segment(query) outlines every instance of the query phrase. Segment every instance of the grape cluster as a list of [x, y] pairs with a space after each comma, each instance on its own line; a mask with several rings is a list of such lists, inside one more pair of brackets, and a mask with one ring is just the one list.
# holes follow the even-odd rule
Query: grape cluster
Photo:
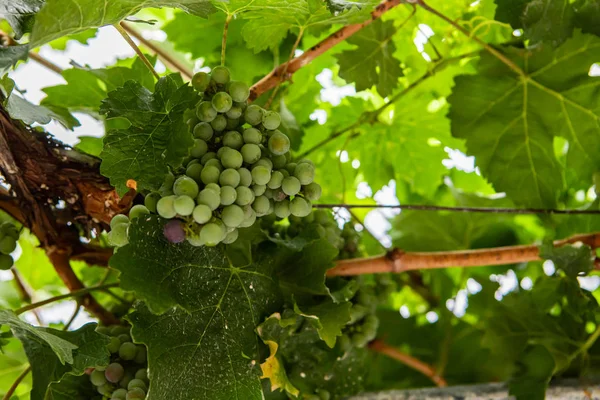
[[105, 367], [94, 367], [89, 376], [91, 382], [104, 399], [117, 400], [130, 400], [145, 399], [149, 384], [147, 369], [147, 352], [145, 346], [133, 344], [130, 334], [130, 327], [124, 326], [113, 326], [111, 327], [98, 327], [97, 331], [110, 337], [108, 348], [111, 354], [111, 363]]
[[145, 205], [135, 205], [130, 210], [129, 217], [123, 214], [118, 214], [113, 217], [110, 222], [111, 231], [109, 232], [107, 237], [110, 244], [117, 247], [125, 246], [128, 242], [128, 232], [130, 221], [139, 217], [151, 213]]
[[9, 270], [13, 266], [14, 262], [13, 258], [10, 254], [16, 249], [17, 241], [19, 237], [19, 231], [16, 226], [9, 222], [5, 222], [0, 225], [0, 270]]
[[260, 217], [272, 214], [279, 218], [285, 218], [289, 216], [304, 217], [310, 214], [313, 200], [318, 200], [321, 194], [321, 187], [314, 182], [315, 168], [311, 161], [305, 160], [291, 161], [289, 138], [279, 130], [281, 118], [277, 112], [266, 110], [257, 105], [248, 105], [249, 87], [241, 82], [231, 81], [228, 69], [220, 66], [213, 69], [211, 73], [199, 72], [193, 76], [192, 86], [201, 93], [201, 99], [194, 110], [188, 110], [187, 123], [195, 139], [189, 157], [185, 160], [183, 169], [168, 174], [159, 191], [147, 194], [144, 203], [148, 210], [172, 221], [165, 225], [165, 236], [172, 242], [177, 243], [186, 240], [194, 246], [214, 246], [222, 242], [228, 244], [234, 242], [238, 236], [238, 228], [249, 227]]

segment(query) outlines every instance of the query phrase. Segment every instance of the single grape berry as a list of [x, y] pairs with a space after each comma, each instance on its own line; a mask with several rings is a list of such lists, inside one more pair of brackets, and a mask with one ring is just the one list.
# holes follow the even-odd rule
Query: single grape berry
[[240, 206], [236, 205], [229, 205], [224, 208], [221, 215], [223, 221], [225, 225], [231, 228], [235, 228], [239, 226], [243, 222], [244, 218], [244, 212]]
[[225, 116], [221, 115], [217, 115], [210, 123], [212, 128], [216, 131], [220, 132], [226, 129], [227, 127], [227, 119]]
[[212, 217], [212, 211], [210, 207], [204, 204], [200, 204], [195, 207], [192, 216], [193, 214], [194, 221], [198, 223], [199, 224], [204, 224], [208, 222]]
[[208, 152], [208, 146], [206, 142], [204, 140], [200, 139], [194, 139], [194, 144], [190, 151], [190, 155], [193, 157], [198, 159]]
[[250, 144], [257, 144], [255, 145], [261, 144], [263, 138], [262, 134], [258, 129], [254, 128], [249, 128], [243, 131], [243, 139], [245, 143]]
[[112, 383], [117, 383], [123, 378], [125, 371], [122, 365], [118, 363], [110, 363], [106, 368], [105, 372], [105, 376], [106, 380]]
[[223, 147], [222, 157], [221, 158], [221, 162], [225, 168], [231, 168], [236, 169], [241, 167], [243, 162], [243, 158], [241, 153], [236, 150], [232, 149], [228, 147]]
[[244, 168], [240, 168], [237, 170], [240, 176], [240, 185], [248, 187], [252, 184], [252, 177], [251, 173], [248, 169]]
[[216, 112], [225, 113], [230, 110], [233, 104], [233, 100], [229, 94], [225, 92], [218, 92], [212, 97], [212, 102], [213, 107], [218, 111]]
[[294, 170], [293, 175], [299, 180], [302, 185], [307, 185], [313, 182], [315, 173], [314, 167], [308, 163], [299, 163]]
[[236, 241], [239, 235], [239, 233], [237, 229], [235, 229], [226, 235], [222, 242], [226, 244], [230, 244]]
[[258, 216], [262, 216], [267, 214], [270, 207], [270, 200], [266, 197], [264, 195], [256, 198], [252, 204], [252, 207]]
[[207, 163], [206, 162], [212, 159], [216, 159], [217, 158], [217, 154], [214, 152], [207, 152], [200, 160], [200, 161], [203, 165]]
[[284, 179], [283, 179], [281, 188], [285, 194], [289, 196], [293, 196], [300, 192], [301, 186], [300, 181], [295, 177], [291, 176]]
[[206, 185], [212, 183], [217, 183], [219, 179], [220, 173], [220, 169], [215, 166], [206, 164], [201, 173], [201, 178], [202, 182]]
[[156, 209], [157, 203], [160, 199], [161, 197], [160, 193], [156, 192], [152, 192], [145, 196], [144, 200], [144, 204], [149, 211], [153, 213], [157, 213]]
[[90, 380], [94, 386], [101, 386], [105, 384], [107, 382], [103, 371], [95, 370], [90, 374]]
[[255, 195], [256, 196], [260, 196], [264, 194], [267, 188], [266, 185], [259, 185], [256, 184], [252, 185], [252, 190]]
[[304, 194], [304, 195], [307, 199], [311, 201], [315, 201], [320, 199], [322, 190], [320, 185], [314, 182], [313, 182], [301, 188]]
[[173, 189], [174, 194], [178, 196], [184, 196], [182, 195], [188, 196], [193, 198], [197, 196], [199, 192], [199, 188], [197, 183], [191, 178], [187, 176], [183, 175], [178, 178], [177, 179], [174, 184]]
[[288, 137], [284, 134], [278, 131], [277, 131], [268, 139], [268, 145], [270, 152], [276, 155], [282, 155], [288, 152], [290, 148], [290, 142]]
[[195, 126], [193, 132], [195, 138], [205, 140], [203, 141], [208, 141], [213, 137], [214, 131], [209, 123], [205, 122], [201, 122], [196, 125]]
[[7, 254], [9, 254], [13, 252], [16, 248], [17, 243], [15, 239], [16, 238], [14, 238], [10, 236], [4, 236], [0, 241], [0, 253]]
[[262, 121], [264, 127], [269, 130], [274, 130], [278, 128], [281, 122], [281, 118], [279, 114], [279, 113], [272, 111], [268, 111], [264, 113]]
[[222, 66], [218, 66], [214, 68], [213, 69], [211, 74], [212, 78], [216, 83], [221, 84], [226, 84], [229, 82], [230, 78], [230, 73], [228, 69], [226, 67]]
[[187, 216], [191, 215], [195, 206], [195, 202], [193, 198], [186, 195], [182, 195], [177, 197], [174, 202], [174, 208], [177, 213], [182, 216]]
[[203, 168], [202, 164], [198, 163], [188, 165], [185, 174], [189, 177], [193, 179], [198, 183], [202, 183], [201, 175]]
[[240, 181], [240, 175], [237, 170], [230, 168], [228, 168], [221, 173], [219, 180], [220, 185], [223, 187], [224, 186], [229, 186], [235, 188], [239, 185]]
[[230, 186], [224, 186], [221, 190], [220, 196], [221, 200], [221, 205], [227, 206], [232, 204], [236, 201], [237, 197], [237, 192], [235, 188]]
[[192, 78], [191, 82], [194, 89], [200, 92], [204, 92], [208, 87], [210, 83], [211, 78], [209, 74], [205, 72], [197, 72]]
[[120, 347], [121, 343], [119, 339], [115, 337], [111, 337], [110, 340], [110, 342], [107, 347], [110, 353], [117, 353]]
[[285, 199], [283, 200], [275, 203], [274, 208], [274, 212], [277, 217], [282, 218], [287, 218], [291, 213], [290, 208], [290, 204], [289, 200]]
[[135, 379], [148, 380], [148, 373], [146, 368], [141, 368], [143, 369], [139, 369], [135, 374]]
[[196, 115], [200, 121], [205, 122], [210, 122], [214, 120], [218, 113], [217, 112], [212, 105], [211, 101], [202, 101], [198, 106], [196, 110]]
[[239, 132], [235, 131], [228, 131], [223, 137], [222, 143], [225, 146], [238, 150], [244, 145], [244, 141], [241, 134]]
[[126, 400], [127, 390], [122, 388], [120, 388], [112, 392], [111, 399], [112, 400]]
[[162, 218], [169, 219], [176, 217], [176, 212], [174, 208], [174, 201], [177, 196], [171, 195], [162, 198], [158, 201], [157, 206], [157, 212]]
[[128, 242], [128, 232], [129, 224], [122, 223], [117, 225], [108, 233], [107, 237], [110, 244], [114, 246], [119, 247], [125, 246]]
[[269, 181], [271, 178], [271, 173], [270, 169], [265, 166], [261, 165], [259, 165], [254, 167], [251, 171], [254, 183], [260, 185], [266, 185]]
[[255, 144], [244, 144], [242, 148], [241, 147], [241, 152], [244, 162], [248, 164], [253, 164], [257, 162], [260, 158], [262, 154], [259, 146]]
[[238, 186], [236, 189], [237, 196], [236, 197], [236, 204], [240, 206], [244, 206], [250, 204], [254, 201], [255, 197], [253, 191], [248, 188], [249, 187], [242, 186]]
[[[238, 119], [243, 115], [243, 109], [238, 105], [235, 104], [226, 112], [226, 116], [230, 119]], [[239, 124], [239, 120], [238, 120], [238, 124]]]
[[197, 204], [203, 204], [207, 206], [212, 210], [216, 210], [219, 207], [221, 199], [220, 198], [220, 194], [213, 190], [207, 189], [203, 189], [198, 196], [197, 200]]
[[137, 387], [132, 389], [127, 392], [126, 400], [132, 400], [145, 399], [146, 395], [146, 392], [142, 389]]
[[113, 217], [110, 222], [110, 227], [113, 228], [118, 224], [122, 223], [129, 224], [130, 222], [129, 217], [123, 214], [118, 214], [114, 216]]
[[144, 205], [135, 205], [130, 209], [129, 216], [131, 220], [141, 217], [150, 213], [149, 209]]
[[119, 349], [119, 357], [123, 359], [124, 360], [132, 360], [134, 359], [137, 352], [137, 348], [136, 345], [130, 342], [122, 343]]
[[222, 240], [224, 232], [222, 227], [215, 223], [208, 223], [202, 227], [200, 233], [200, 237], [203, 242], [208, 246], [215, 246]]
[[271, 189], [277, 189], [281, 187], [284, 177], [282, 173], [278, 171], [273, 171], [271, 174], [271, 178], [267, 184], [267, 186]]
[[230, 94], [234, 101], [239, 102], [243, 102], [247, 100], [250, 94], [250, 90], [248, 86], [244, 83], [239, 81], [231, 81], [228, 88]]
[[302, 197], [296, 196], [290, 203], [290, 210], [292, 215], [299, 217], [304, 217], [310, 214], [311, 210], [310, 204]]
[[14, 261], [11, 255], [4, 254], [0, 254], [0, 270], [8, 270], [13, 266], [14, 262]]
[[132, 390], [134, 388], [139, 388], [145, 391], [147, 391], [147, 386], [144, 381], [140, 379], [134, 378], [129, 382], [128, 387], [127, 385], [128, 390]]
[[247, 123], [251, 125], [257, 125], [261, 123], [262, 122], [263, 110], [261, 107], [253, 104], [254, 105], [249, 105], [246, 109], [244, 113], [244, 118]]

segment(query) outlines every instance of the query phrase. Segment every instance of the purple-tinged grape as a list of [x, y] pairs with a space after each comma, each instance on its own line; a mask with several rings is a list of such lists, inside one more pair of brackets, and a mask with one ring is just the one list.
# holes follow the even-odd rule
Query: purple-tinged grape
[[167, 240], [172, 243], [182, 243], [185, 239], [185, 232], [183, 228], [182, 223], [178, 220], [171, 220], [164, 225], [163, 232], [164, 235]]
[[134, 388], [139, 388], [145, 391], [147, 391], [147, 387], [146, 383], [143, 380], [135, 378], [129, 382], [127, 389], [128, 387], [128, 390], [132, 390]]
[[123, 367], [121, 364], [117, 363], [111, 363], [111, 364], [107, 366], [105, 371], [105, 376], [106, 380], [112, 383], [118, 383], [123, 377], [125, 372]]
[[137, 387], [130, 390], [128, 390], [126, 398], [126, 400], [134, 400], [145, 399], [146, 396], [146, 392], [142, 389]]

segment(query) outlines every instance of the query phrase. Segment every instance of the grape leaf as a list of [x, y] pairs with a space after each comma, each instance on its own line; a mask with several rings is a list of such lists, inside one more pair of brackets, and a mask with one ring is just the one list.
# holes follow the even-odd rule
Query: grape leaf
[[100, 3], [94, 0], [77, 0], [74, 4], [73, 0], [47, 0], [45, 4], [37, 14], [30, 41], [31, 47], [36, 47], [63, 36], [80, 32], [89, 29], [116, 23], [127, 16], [134, 14], [144, 8], [151, 7], [169, 7], [178, 8], [195, 15], [206, 17], [215, 10], [208, 0], [111, 0], [110, 2]]
[[72, 35], [64, 36], [58, 39], [52, 41], [48, 44], [54, 49], [63, 51], [66, 50], [68, 43], [72, 41], [76, 41], [82, 44], [88, 44], [89, 39], [95, 38], [98, 32], [98, 29], [89, 29]]
[[79, 150], [88, 154], [98, 157], [100, 156], [103, 146], [103, 142], [102, 138], [89, 136], [78, 136], [79, 142], [74, 147]]
[[168, 170], [167, 166], [178, 167], [188, 152], [193, 143], [192, 136], [183, 120], [183, 114], [186, 109], [194, 106], [197, 100], [197, 95], [189, 85], [179, 86], [181, 80], [175, 74], [159, 79], [153, 93], [134, 81], [127, 81], [124, 86], [109, 93], [108, 98], [103, 101], [100, 111], [109, 118], [124, 117], [132, 123], [128, 129], [110, 130], [104, 139], [104, 148], [101, 154], [101, 173], [109, 178], [112, 184], [121, 195], [128, 191], [126, 183], [130, 178], [136, 181], [138, 190], [148, 189], [157, 190]]
[[584, 33], [591, 33], [600, 36], [600, 24], [597, 23], [600, 19], [600, 2], [597, 0], [579, 0], [574, 3], [573, 7], [575, 8], [575, 25], [581, 28]]
[[29, 48], [27, 45], [16, 45], [8, 47], [0, 46], [0, 76], [2, 76], [8, 72], [18, 61], [22, 60], [26, 60], [28, 56]]
[[540, 246], [540, 257], [544, 259], [550, 260], [554, 263], [556, 268], [564, 271], [568, 276], [575, 277], [581, 274], [588, 274], [594, 267], [594, 259], [595, 257], [589, 246], [585, 245], [580, 246], [566, 245], [559, 247], [554, 247], [552, 243], [550, 242]]
[[0, 90], [4, 96], [3, 104], [11, 117], [22, 121], [29, 126], [34, 123], [38, 123], [44, 125], [50, 123], [53, 119], [65, 126], [68, 130], [80, 125], [79, 121], [69, 114], [63, 107], [57, 106], [48, 107], [40, 106], [31, 103], [25, 99], [15, 94], [14, 85], [14, 81], [6, 76], [0, 80]]
[[337, 337], [342, 335], [342, 330], [351, 319], [350, 314], [350, 310], [352, 306], [351, 302], [335, 303], [331, 300], [325, 300], [314, 306], [299, 306], [294, 303], [294, 308], [295, 312], [311, 321], [316, 325], [319, 336], [330, 348], [334, 347]]
[[58, 382], [51, 383], [46, 394], [45, 400], [61, 400], [86, 399], [91, 399], [98, 394], [96, 387], [90, 384], [90, 379], [88, 375], [82, 375], [78, 376], [67, 374]]
[[544, 346], [539, 345], [535, 345], [527, 348], [519, 360], [518, 365], [518, 369], [508, 382], [509, 390], [509, 394], [514, 396], [519, 399], [544, 400], [546, 388], [553, 374], [555, 365], [552, 355]]
[[593, 94], [600, 79], [589, 75], [589, 68], [597, 59], [593, 49], [600, 47], [600, 39], [593, 36], [578, 33], [556, 50], [545, 48], [533, 57], [530, 52], [508, 49], [506, 55], [524, 71], [524, 77], [517, 76], [498, 60], [486, 54], [482, 56], [478, 75], [457, 77], [454, 91], [449, 100], [451, 107], [449, 115], [452, 123], [452, 135], [465, 139], [469, 154], [474, 155], [483, 175], [493, 184], [496, 190], [506, 192], [515, 203], [526, 206], [550, 208], [556, 206], [558, 193], [563, 187], [561, 168], [554, 154], [553, 138], [560, 135], [570, 142], [565, 165], [583, 182], [590, 182], [592, 173], [600, 168], [600, 123], [600, 114]]
[[[130, 226], [128, 245], [120, 249], [111, 259], [111, 266], [121, 271], [121, 285], [126, 290], [134, 290], [138, 297], [146, 300], [146, 305], [140, 305], [130, 317], [133, 326], [132, 333], [135, 339], [148, 345], [151, 370], [151, 386], [148, 399], [228, 399], [233, 398], [262, 399], [257, 360], [258, 355], [257, 338], [253, 329], [266, 316], [280, 306], [279, 292], [274, 272], [281, 261], [273, 254], [274, 244], [266, 243], [267, 249], [254, 251], [252, 264], [242, 267], [235, 267], [230, 264], [222, 246], [214, 248], [193, 247], [187, 243], [176, 245], [168, 243], [162, 233], [162, 223], [156, 216], [145, 220], [139, 219]], [[153, 312], [167, 312], [156, 316]]]
[[396, 50], [395, 44], [391, 39], [396, 32], [393, 21], [385, 21], [377, 20], [350, 37], [347, 41], [357, 47], [351, 50], [346, 50], [336, 56], [340, 66], [339, 76], [349, 82], [355, 82], [357, 92], [376, 86], [378, 93], [383, 97], [390, 95], [398, 85], [398, 80], [403, 74], [400, 62], [393, 55]]
[[39, 11], [45, 0], [11, 0], [9, 1], [0, 3], [0, 18], [3, 18], [7, 20], [14, 32], [15, 39], [20, 39], [23, 34], [30, 32], [33, 24], [33, 17], [35, 13]]

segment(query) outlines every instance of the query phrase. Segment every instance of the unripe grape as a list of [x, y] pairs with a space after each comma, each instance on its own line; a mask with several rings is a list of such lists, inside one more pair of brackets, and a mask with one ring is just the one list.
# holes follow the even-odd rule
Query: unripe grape
[[267, 188], [266, 185], [260, 185], [254, 184], [253, 186], [252, 184], [252, 189], [255, 195], [256, 196], [260, 196], [264, 194]]
[[208, 152], [201, 158], [200, 162], [204, 165], [206, 164], [206, 162], [212, 159], [216, 159], [217, 158], [217, 154], [214, 152]]
[[228, 244], [230, 244], [236, 241], [239, 235], [239, 233], [237, 229], [235, 229], [230, 232], [230, 234], [229, 232], [223, 240], [223, 243]]
[[268, 198], [268, 199], [272, 199], [274, 195], [274, 190], [269, 188], [266, 188], [264, 194], [264, 196]]
[[[186, 125], [187, 125], [189, 130], [192, 131], [193, 131], [193, 129], [200, 121], [195, 114], [195, 110], [194, 109], [194, 114], [190, 116], [191, 117], [186, 120]], [[184, 119], [186, 117], [185, 113], [184, 115]]]
[[238, 81], [231, 81], [228, 88], [230, 94], [234, 101], [239, 102], [243, 102], [247, 100], [249, 96], [250, 92], [249, 86], [242, 82]]
[[193, 157], [198, 159], [208, 152], [208, 146], [206, 142], [204, 140], [200, 139], [194, 139], [194, 144], [190, 151], [190, 155]]
[[221, 188], [218, 184], [214, 183], [210, 183], [205, 186], [205, 189], [208, 189], [213, 191], [218, 194], [220, 194], [221, 190]]
[[205, 122], [199, 122], [194, 128], [193, 133], [195, 138], [205, 140], [203, 141], [208, 141], [213, 137], [214, 131], [209, 123]]
[[111, 364], [107, 366], [105, 372], [105, 376], [106, 380], [112, 383], [117, 383], [123, 378], [124, 374], [124, 369], [122, 365], [118, 363], [111, 363]]
[[96, 388], [99, 394], [108, 396], [112, 391], [112, 385], [108, 383], [105, 384]]
[[111, 400], [126, 400], [127, 390], [122, 388], [119, 388], [113, 392], [111, 396]]
[[267, 158], [264, 157], [262, 158], [256, 162], [254, 166], [255, 166], [261, 165], [266, 167], [270, 170], [268, 171], [272, 171], [273, 167], [273, 164], [271, 160]]
[[110, 340], [110, 342], [107, 347], [110, 353], [117, 353], [120, 347], [121, 343], [119, 339], [115, 337], [111, 337]]
[[111, 245], [119, 247], [125, 246], [128, 242], [128, 232], [129, 224], [120, 223], [116, 225], [107, 235], [108, 240]]
[[240, 206], [236, 205], [229, 205], [224, 208], [222, 212], [221, 217], [225, 225], [232, 228], [236, 228], [243, 222], [244, 218], [244, 212]]
[[129, 224], [130, 222], [129, 217], [123, 214], [118, 214], [114, 216], [113, 216], [110, 222], [110, 227], [113, 228], [117, 225], [122, 223]]
[[267, 186], [271, 189], [277, 189], [281, 187], [284, 177], [282, 173], [278, 171], [275, 171], [271, 173], [271, 178], [267, 184]]
[[139, 369], [135, 374], [135, 379], [140, 379], [144, 381], [148, 380], [148, 375], [146, 367], [141, 369]]
[[210, 165], [206, 165], [203, 169], [201, 173], [201, 179], [204, 184], [217, 183], [219, 179], [220, 173], [220, 172], [219, 168]]
[[121, 381], [119, 381], [119, 386], [123, 388], [127, 388], [128, 383], [134, 378], [132, 374], [126, 371], [125, 374], [125, 375]]
[[294, 172], [297, 165], [296, 163], [288, 163], [285, 167], [285, 168], [291, 176]]
[[157, 204], [157, 212], [162, 218], [169, 219], [174, 218], [177, 214], [174, 208], [174, 201], [177, 196], [171, 195], [172, 196], [167, 196], [160, 199]]
[[198, 106], [196, 111], [196, 115], [200, 121], [205, 122], [211, 122], [216, 118], [218, 114], [212, 105], [211, 101], [202, 101]]
[[208, 246], [215, 246], [222, 240], [223, 236], [223, 228], [215, 223], [208, 223], [202, 227], [200, 233], [200, 237], [203, 242]]
[[157, 203], [160, 199], [161, 198], [160, 193], [156, 192], [152, 192], [145, 196], [144, 200], [144, 204], [149, 211], [153, 213], [156, 213], [156, 209]]
[[225, 205], [225, 206], [233, 204], [236, 201], [237, 197], [237, 193], [236, 189], [230, 186], [224, 186], [221, 190], [220, 197], [221, 201], [221, 205]]
[[213, 166], [219, 169], [219, 172], [222, 172], [224, 168], [220, 160], [216, 158], [207, 161], [204, 166], [206, 167], [211, 166]]
[[254, 183], [260, 185], [266, 185], [269, 181], [271, 178], [271, 170], [266, 167], [262, 165], [259, 165], [254, 167], [251, 171]]
[[237, 170], [240, 176], [240, 182], [239, 184], [243, 186], [250, 186], [252, 183], [252, 177], [251, 173], [248, 169], [244, 168], [240, 168]]
[[269, 130], [274, 130], [278, 128], [281, 122], [281, 118], [279, 114], [279, 113], [272, 111], [268, 111], [263, 114], [263, 118], [262, 122], [264, 127]]
[[215, 192], [214, 190], [204, 189], [199, 194], [197, 200], [197, 204], [203, 204], [208, 206], [212, 211], [218, 208], [220, 204], [220, 194]]
[[172, 188], [175, 180], [175, 176], [170, 172], [168, 172], [165, 176], [164, 180], [160, 187], [158, 191], [162, 196], [166, 196], [172, 194]]
[[134, 388], [139, 388], [145, 391], [147, 391], [147, 387], [146, 383], [142, 380], [141, 379], [133, 378], [129, 383], [127, 387], [128, 390], [132, 390]]
[[247, 123], [251, 125], [257, 125], [261, 123], [262, 121], [263, 113], [263, 109], [259, 106], [252, 104], [254, 105], [249, 105], [246, 109], [244, 113], [244, 118]]
[[307, 199], [312, 201], [316, 201], [320, 199], [322, 190], [320, 185], [314, 182], [311, 183], [303, 187], [302, 190], [304, 195]]
[[90, 379], [91, 383], [95, 386], [101, 386], [107, 383], [104, 373], [104, 372], [98, 370], [94, 370], [90, 375]]
[[226, 129], [227, 125], [227, 120], [225, 116], [221, 115], [217, 115], [210, 123], [212, 128], [216, 131], [220, 132]]
[[174, 208], [177, 213], [182, 216], [186, 216], [191, 215], [195, 207], [195, 203], [193, 198], [186, 195], [182, 195], [177, 197], [174, 201]]
[[275, 169], [281, 169], [285, 167], [287, 163], [287, 159], [286, 159], [285, 155], [276, 155], [271, 158], [273, 165]]
[[192, 214], [195, 222], [199, 224], [204, 224], [208, 222], [212, 217], [212, 211], [210, 207], [204, 204], [198, 204], [194, 209]]
[[185, 195], [193, 198], [197, 196], [199, 191], [198, 184], [191, 178], [187, 176], [183, 175], [178, 178], [175, 182], [173, 187], [173, 191], [175, 195], [180, 196]]
[[261, 155], [261, 150], [259, 146], [255, 144], [244, 144], [241, 149], [241, 153], [244, 161], [248, 164], [254, 164], [260, 159]]
[[127, 333], [122, 333], [117, 336], [121, 343], [131, 342], [131, 336]]
[[139, 388], [136, 387], [131, 390], [128, 390], [126, 398], [126, 400], [134, 400], [145, 399], [146, 395], [146, 393], [143, 389]]
[[290, 141], [288, 137], [284, 134], [278, 131], [277, 131], [268, 139], [268, 147], [271, 153], [275, 155], [282, 155], [288, 152], [290, 148]]
[[192, 78], [191, 82], [194, 89], [200, 92], [204, 92], [208, 87], [210, 83], [211, 78], [209, 74], [205, 72], [197, 72]]
[[281, 186], [284, 193], [289, 196], [293, 196], [300, 192], [301, 186], [300, 181], [295, 177], [291, 176], [286, 178], [282, 180], [282, 186]]
[[237, 170], [230, 168], [228, 168], [221, 173], [219, 180], [219, 182], [222, 187], [225, 186], [229, 186], [235, 188], [239, 185], [240, 181], [240, 175], [237, 171]]
[[288, 177], [291, 176], [289, 172], [284, 168], [285, 169], [279, 169], [278, 171], [282, 173], [285, 179], [286, 178]]
[[198, 183], [202, 182], [201, 177], [201, 175], [203, 168], [202, 164], [198, 163], [195, 164], [189, 165], [188, 166], [185, 173], [188, 177], [189, 177], [193, 179]]
[[236, 169], [241, 167], [243, 162], [243, 158], [241, 153], [236, 150], [227, 147], [223, 147], [223, 151], [221, 159], [221, 163], [225, 166], [223, 167]]
[[130, 342], [126, 342], [121, 345], [119, 351], [119, 357], [124, 360], [132, 360], [136, 357], [137, 349], [136, 345]]
[[254, 201], [255, 197], [253, 191], [248, 188], [249, 187], [242, 186], [238, 186], [236, 189], [237, 195], [236, 200], [236, 204], [242, 206], [244, 206], [250, 204]]
[[290, 210], [292, 215], [300, 217], [304, 217], [310, 214], [311, 210], [310, 204], [302, 197], [296, 196], [290, 203]]
[[213, 68], [211, 74], [212, 78], [216, 83], [221, 84], [227, 84], [230, 80], [230, 73], [228, 69], [226, 67], [222, 66], [218, 66]]
[[240, 118], [227, 118], [227, 120], [226, 129], [232, 131], [230, 130], [234, 130], [238, 128], [240, 124]]
[[13, 252], [16, 248], [16, 241], [13, 237], [9, 236], [4, 236], [0, 241], [0, 253], [7, 254], [9, 254]]
[[235, 131], [227, 131], [223, 137], [223, 142], [222, 140], [223, 145], [234, 149], [238, 150], [243, 146], [244, 142], [242, 136], [239, 132]]
[[274, 212], [277, 217], [282, 218], [287, 218], [290, 214], [291, 213], [290, 208], [290, 204], [289, 200], [285, 199], [283, 200], [275, 203], [274, 206]]
[[233, 104], [233, 100], [229, 94], [225, 92], [218, 92], [213, 96], [212, 100], [212, 104], [215, 109], [220, 113], [225, 113], [230, 110]]
[[250, 144], [257, 144], [255, 145], [261, 144], [263, 138], [262, 134], [258, 129], [254, 128], [249, 128], [243, 131], [243, 139], [245, 143]]
[[303, 185], [307, 185], [313, 182], [315, 173], [314, 167], [310, 164], [306, 163], [299, 163], [296, 167], [293, 174], [300, 182]]
[[267, 214], [270, 207], [270, 202], [268, 198], [264, 196], [260, 196], [256, 198], [252, 204], [252, 208], [254, 209], [256, 213], [259, 217]]
[[[146, 206], [138, 204], [134, 206], [130, 209], [129, 216], [131, 220], [141, 217], [150, 213], [150, 212]], [[0, 241], [0, 245], [1, 247], [1, 243]]]
[[247, 206], [245, 207], [244, 208], [245, 218], [243, 222], [240, 226], [240, 228], [250, 227], [251, 226], [255, 223], [256, 219], [256, 213], [251, 206]]
[[239, 119], [243, 114], [243, 109], [238, 105], [234, 104], [226, 113], [226, 116], [230, 119]]

